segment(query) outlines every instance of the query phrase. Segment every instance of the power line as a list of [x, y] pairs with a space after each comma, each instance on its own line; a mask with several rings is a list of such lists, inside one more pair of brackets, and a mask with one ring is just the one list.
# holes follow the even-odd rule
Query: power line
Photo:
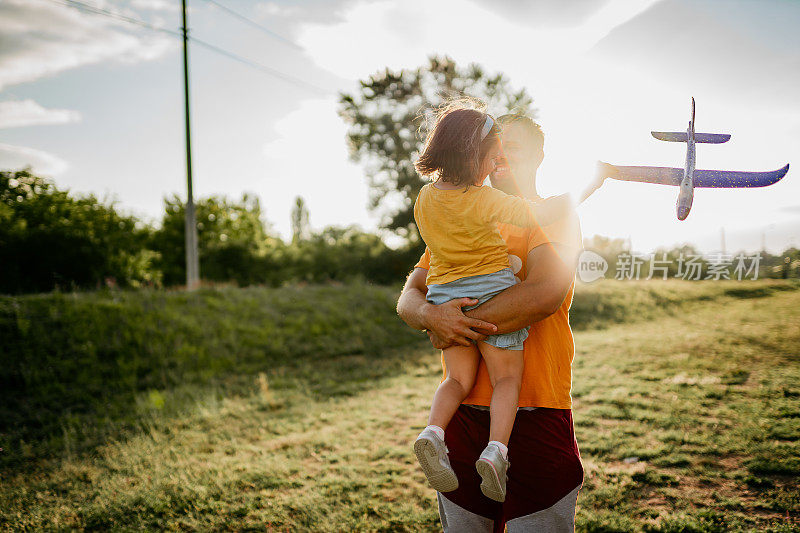
[[287, 82], [304, 87], [321, 95], [328, 94], [329, 91], [303, 80], [283, 73], [272, 68], [237, 55], [211, 44], [196, 38], [190, 37], [190, 40], [213, 51], [231, 58], [251, 67], [262, 71], [279, 78]]
[[240, 14], [215, 0], [205, 0], [218, 8], [223, 10], [244, 22], [281, 41], [298, 50], [304, 50], [299, 45], [277, 33], [245, 16]]
[[[195, 37], [187, 37], [192, 41], [210, 50], [242, 63], [250, 67], [292, 84], [305, 88], [321, 95], [328, 94], [327, 90], [301, 79], [281, 72], [275, 69], [243, 57]], [[163, 32], [176, 37], [183, 38], [183, 33], [150, 24], [144, 21], [110, 11], [76, 0], [47, 0], [58, 5], [77, 8], [82, 11], [117, 19], [155, 31]]]
[[81, 11], [88, 12], [94, 14], [105, 16], [133, 24], [155, 31], [163, 32], [178, 37], [182, 37], [182, 33], [166, 28], [155, 26], [144, 21], [130, 17], [76, 0], [47, 0], [53, 3], [69, 7], [73, 7]]

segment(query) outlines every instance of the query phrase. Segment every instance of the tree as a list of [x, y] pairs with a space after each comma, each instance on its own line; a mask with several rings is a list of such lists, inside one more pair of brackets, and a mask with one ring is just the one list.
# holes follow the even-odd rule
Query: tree
[[293, 280], [317, 283], [332, 281], [346, 281], [352, 279], [360, 279], [375, 283], [387, 284], [400, 282], [419, 256], [411, 256], [406, 249], [394, 250], [388, 247], [378, 235], [365, 232], [356, 225], [345, 227], [330, 226], [317, 233], [310, 234], [308, 238], [292, 244], [289, 248], [289, 260], [285, 262], [288, 278]]
[[309, 212], [304, 200], [301, 196], [297, 196], [295, 201], [295, 205], [292, 210], [291, 215], [292, 236], [293, 234], [292, 242], [295, 243], [307, 239], [310, 235], [310, 229]]
[[487, 102], [491, 113], [502, 114], [513, 111], [532, 115], [532, 99], [524, 88], [517, 91], [512, 90], [504, 74], [487, 74], [477, 63], [461, 68], [449, 57], [431, 57], [428, 64], [414, 69], [403, 69], [397, 72], [386, 69], [360, 82], [361, 88], [354, 94], [341, 93], [339, 113], [349, 127], [347, 137], [351, 159], [364, 164], [371, 189], [369, 206], [373, 210], [381, 210], [383, 215], [382, 226], [407, 238], [410, 244], [418, 244], [419, 240], [413, 218], [413, 203], [423, 183], [413, 166], [427, 132], [424, 119], [426, 110], [437, 107], [449, 97], [477, 97]]
[[[274, 240], [268, 234], [264, 224], [259, 201], [257, 197], [244, 194], [239, 202], [222, 197], [213, 196], [196, 201], [199, 253], [203, 278], [216, 281], [234, 281], [241, 285], [261, 282], [260, 264], [266, 248]], [[185, 279], [185, 253], [184, 224], [185, 204], [177, 195], [165, 200], [165, 211], [161, 226], [155, 233], [152, 240], [152, 247], [160, 253], [159, 266], [164, 274], [164, 282], [169, 285], [183, 283]]]
[[94, 195], [75, 197], [57, 188], [51, 181], [34, 175], [29, 167], [20, 171], [0, 171], [0, 292], [13, 293], [49, 291], [55, 288], [94, 288], [112, 283], [124, 286], [135, 286], [159, 283], [158, 274], [150, 267], [155, 254], [146, 249], [149, 229], [132, 217], [119, 214], [114, 206], [101, 203]]

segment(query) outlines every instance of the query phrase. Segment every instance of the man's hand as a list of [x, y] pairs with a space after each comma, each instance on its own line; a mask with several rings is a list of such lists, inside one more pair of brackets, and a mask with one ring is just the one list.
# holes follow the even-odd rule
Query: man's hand
[[440, 305], [427, 304], [424, 313], [424, 320], [427, 326], [427, 331], [432, 344], [436, 349], [442, 349], [455, 345], [470, 346], [475, 341], [482, 341], [489, 335], [496, 333], [497, 329], [495, 325], [481, 320], [468, 317], [462, 312], [462, 307], [478, 304], [478, 300], [469, 298], [459, 298]]
[[432, 345], [435, 349], [442, 350], [449, 348], [453, 344], [448, 344], [439, 338], [436, 334], [429, 330], [426, 330], [426, 332]]
[[598, 161], [596, 167], [595, 175], [592, 180], [587, 186], [581, 194], [578, 200], [578, 204], [582, 203], [604, 184], [607, 177], [612, 177], [618, 173], [614, 166]]
[[461, 307], [477, 304], [477, 300], [469, 298], [463, 298], [450, 301], [440, 305], [430, 304], [426, 299], [427, 287], [425, 283], [428, 270], [416, 267], [409, 276], [398, 300], [397, 311], [400, 316], [410, 327], [421, 330], [426, 330], [433, 346], [438, 349], [442, 349], [455, 345], [471, 346], [472, 342], [485, 339], [487, 335], [496, 334], [497, 328], [494, 324], [478, 319], [465, 316]]

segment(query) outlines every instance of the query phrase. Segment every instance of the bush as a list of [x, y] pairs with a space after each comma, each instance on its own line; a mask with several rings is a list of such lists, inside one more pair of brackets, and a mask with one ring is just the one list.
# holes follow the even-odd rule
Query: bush
[[94, 288], [107, 284], [133, 287], [158, 284], [161, 276], [151, 265], [157, 256], [146, 247], [149, 230], [132, 217], [119, 214], [113, 205], [105, 205], [92, 196], [72, 197], [65, 191], [58, 190], [52, 182], [31, 174], [29, 168], [15, 172], [0, 171], [0, 263], [2, 270], [0, 277], [0, 293], [42, 292], [55, 289]]

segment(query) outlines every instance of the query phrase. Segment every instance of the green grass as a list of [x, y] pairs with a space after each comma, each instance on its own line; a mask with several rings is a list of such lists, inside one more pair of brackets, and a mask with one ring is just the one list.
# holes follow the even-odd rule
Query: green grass
[[313, 362], [344, 354], [373, 353], [419, 340], [425, 336], [402, 325], [394, 311], [396, 289], [353, 283], [347, 286], [296, 287], [277, 289], [205, 289], [193, 293], [153, 291], [56, 294], [0, 298], [0, 389], [5, 393], [0, 409], [0, 468], [14, 468], [66, 452], [79, 452], [148, 422], [153, 409], [175, 415], [184, 408], [191, 409], [198, 398], [247, 391], [253, 374], [296, 361]]
[[[4, 334], [2, 386], [25, 396], [2, 404], [0, 492], [0, 530], [107, 529], [436, 531], [439, 525], [434, 498], [414, 460], [410, 445], [423, 424], [441, 370], [437, 354], [393, 316], [394, 290], [360, 285], [336, 287], [204, 290], [196, 294], [150, 292], [56, 295], [0, 299], [0, 333]], [[575, 333], [574, 386], [576, 432], [586, 472], [577, 518], [579, 531], [800, 531], [800, 354], [800, 286], [781, 282], [661, 283], [604, 282], [579, 287], [571, 315]]]

